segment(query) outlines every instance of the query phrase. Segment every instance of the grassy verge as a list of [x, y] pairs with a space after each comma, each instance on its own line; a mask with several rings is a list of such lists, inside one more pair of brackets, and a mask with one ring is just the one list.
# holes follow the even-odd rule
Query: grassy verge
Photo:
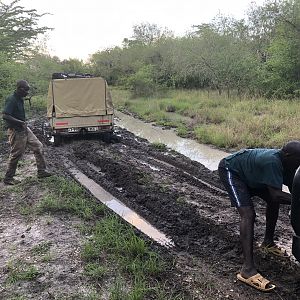
[[[76, 215], [81, 221], [77, 226], [83, 237], [87, 237], [81, 249], [81, 256], [84, 267], [84, 275], [90, 278], [90, 282], [94, 284], [96, 292], [86, 298], [77, 299], [100, 299], [102, 291], [97, 292], [97, 288], [109, 282], [108, 299], [113, 300], [166, 299], [173, 300], [186, 299], [181, 293], [171, 289], [168, 279], [172, 271], [173, 260], [166, 260], [158, 254], [152, 250], [149, 243], [137, 236], [133, 228], [108, 211], [104, 205], [100, 204], [86, 194], [85, 190], [74, 181], [64, 179], [63, 177], [53, 176], [42, 181], [29, 177], [16, 186], [6, 188], [10, 193], [20, 198], [35, 186], [39, 190], [46, 191], [40, 200], [35, 203], [20, 202], [18, 208], [20, 213], [26, 218], [30, 220], [39, 215], [47, 215], [51, 223], [51, 215]], [[7, 284], [15, 284], [20, 281], [34, 281], [39, 275], [39, 268], [27, 261], [12, 261], [7, 266]], [[50, 262], [53, 258], [50, 251], [51, 244], [48, 240], [32, 247], [30, 256], [35, 257], [34, 261]]]
[[147, 121], [153, 121], [160, 125], [176, 127], [179, 136], [192, 136], [201, 143], [212, 144], [221, 148], [266, 147], [281, 147], [287, 140], [299, 139], [300, 131], [298, 124], [300, 120], [298, 109], [299, 104], [297, 100], [278, 100], [227, 98], [228, 97], [216, 93], [194, 90], [187, 91], [177, 90], [169, 91], [168, 94], [160, 98], [143, 98], [131, 99], [129, 93], [123, 90], [113, 89], [113, 98], [117, 109], [130, 111]]

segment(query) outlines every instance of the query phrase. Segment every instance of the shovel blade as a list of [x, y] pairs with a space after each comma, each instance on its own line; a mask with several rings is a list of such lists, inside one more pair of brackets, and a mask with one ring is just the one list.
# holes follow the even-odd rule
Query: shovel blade
[[300, 237], [298, 236], [293, 236], [292, 251], [292, 253], [297, 260], [299, 263], [300, 261]]

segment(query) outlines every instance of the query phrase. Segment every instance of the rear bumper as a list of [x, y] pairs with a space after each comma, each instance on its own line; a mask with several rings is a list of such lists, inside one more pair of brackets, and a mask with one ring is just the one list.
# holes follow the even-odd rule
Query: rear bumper
[[114, 128], [114, 117], [113, 113], [108, 115], [95, 116], [75, 117], [56, 118], [54, 117], [49, 119], [50, 123], [51, 130], [53, 135], [60, 135], [64, 136], [73, 135], [97, 134], [108, 132], [113, 132]]
[[93, 127], [89, 126], [89, 127], [66, 128], [62, 129], [53, 129], [53, 135], [70, 136], [77, 135], [81, 135], [92, 134], [92, 135], [104, 133], [111, 133], [114, 131], [114, 127], [112, 126], [105, 126]]

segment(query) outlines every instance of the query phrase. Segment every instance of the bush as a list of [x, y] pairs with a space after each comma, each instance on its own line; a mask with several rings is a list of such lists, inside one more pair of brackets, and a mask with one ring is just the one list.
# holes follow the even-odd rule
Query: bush
[[23, 67], [20, 63], [12, 62], [4, 53], [0, 52], [0, 104], [1, 108], [2, 108], [4, 104], [4, 100], [8, 95], [14, 91], [16, 83], [17, 80], [21, 78], [18, 77]]
[[146, 97], [153, 96], [157, 90], [157, 86], [153, 78], [153, 70], [152, 66], [148, 65], [149, 66], [145, 66], [140, 69], [134, 74], [129, 77], [126, 81], [126, 87], [130, 89], [133, 97]]

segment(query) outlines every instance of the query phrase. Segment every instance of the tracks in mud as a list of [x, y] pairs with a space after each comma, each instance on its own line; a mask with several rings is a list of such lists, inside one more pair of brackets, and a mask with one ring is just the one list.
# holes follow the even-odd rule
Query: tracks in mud
[[[108, 143], [97, 140], [78, 140], [49, 152], [54, 164], [61, 167], [61, 157], [65, 157], [74, 163], [79, 170], [121, 201], [138, 213], [157, 228], [167, 234], [175, 242], [175, 247], [170, 250], [177, 261], [177, 266], [181, 268], [186, 279], [190, 278], [187, 284], [191, 284], [194, 291], [200, 290], [216, 296], [211, 299], [235, 299], [298, 299], [298, 278], [295, 274], [296, 267], [290, 262], [281, 262], [265, 256], [257, 249], [255, 253], [255, 259], [260, 271], [278, 286], [277, 291], [279, 296], [273, 295], [264, 295], [236, 282], [235, 274], [239, 269], [242, 262], [241, 252], [239, 244], [238, 226], [239, 218], [235, 210], [230, 207], [230, 203], [221, 185], [215, 172], [210, 171], [200, 164], [172, 151], [160, 151], [146, 141], [136, 137], [125, 130], [119, 130], [120, 142]], [[264, 228], [264, 206], [258, 201], [257, 205], [256, 240], [262, 240]], [[278, 239], [283, 239], [292, 234], [288, 219], [283, 216], [279, 221]], [[214, 282], [213, 286], [204, 283], [210, 280]], [[195, 299], [201, 299], [195, 291]]]
[[[162, 233], [155, 228], [149, 223], [117, 199], [107, 192], [99, 185], [91, 179], [77, 169], [70, 161], [66, 161], [65, 164], [66, 167], [73, 177], [85, 188], [97, 199], [105, 205], [115, 213], [121, 217], [130, 224], [155, 241], [163, 246], [169, 248], [174, 246], [173, 242]], [[89, 163], [88, 164], [91, 168], [98, 171], [98, 168], [93, 165]]]

